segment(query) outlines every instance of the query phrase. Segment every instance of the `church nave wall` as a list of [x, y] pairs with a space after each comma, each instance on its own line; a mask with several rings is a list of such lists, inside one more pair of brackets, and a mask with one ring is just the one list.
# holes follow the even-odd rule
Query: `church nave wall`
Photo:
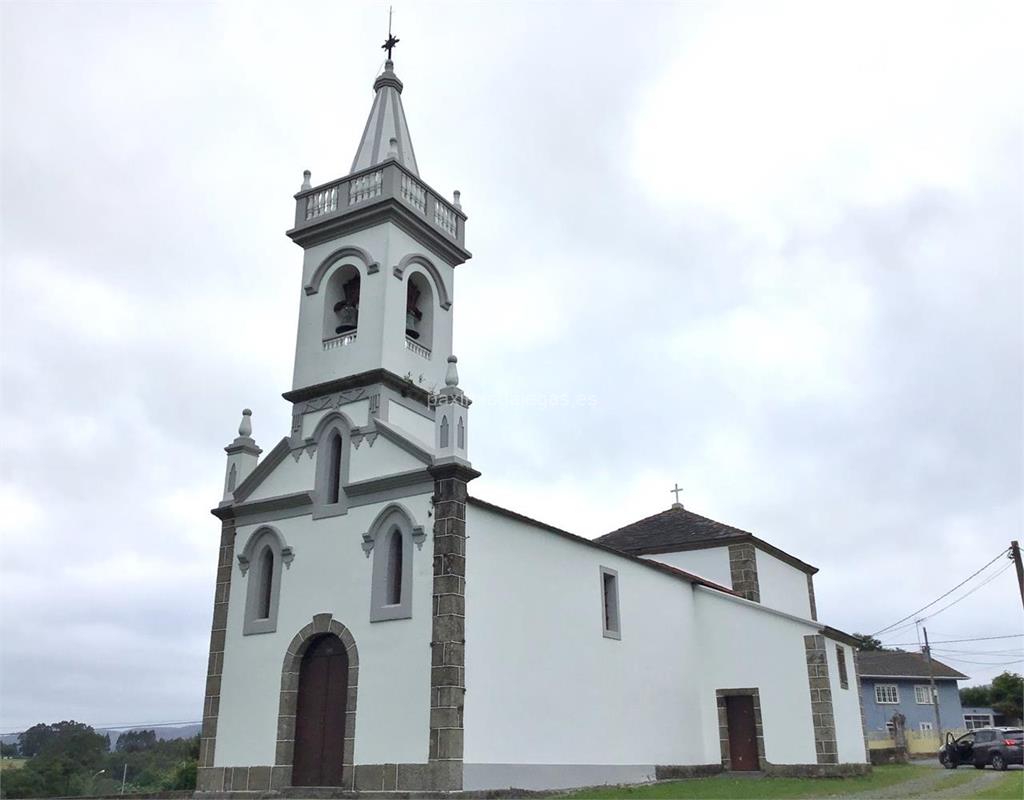
[[[282, 664], [290, 641], [317, 614], [329, 613], [352, 633], [360, 655], [354, 750], [355, 763], [426, 763], [428, 752], [432, 578], [430, 494], [424, 494], [398, 501], [427, 533], [425, 540], [411, 548], [412, 618], [370, 622], [371, 584], [376, 547], [368, 558], [363, 548], [363, 537], [387, 503], [353, 507], [344, 515], [316, 520], [307, 515], [273, 523], [295, 553], [290, 565], [282, 569], [276, 629], [273, 633], [243, 635], [247, 582], [236, 562], [232, 578], [215, 757], [215, 766], [271, 765], [275, 763]], [[236, 553], [261, 525], [238, 527]]]

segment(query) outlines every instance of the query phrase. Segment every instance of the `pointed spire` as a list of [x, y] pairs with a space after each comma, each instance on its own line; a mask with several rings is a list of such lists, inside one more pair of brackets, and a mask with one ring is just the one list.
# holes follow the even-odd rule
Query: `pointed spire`
[[357, 172], [382, 163], [390, 157], [394, 159], [418, 177], [418, 168], [400, 95], [404, 86], [395, 74], [393, 62], [388, 58], [383, 71], [377, 78], [373, 87], [376, 93], [365, 128], [352, 164], [351, 172]]

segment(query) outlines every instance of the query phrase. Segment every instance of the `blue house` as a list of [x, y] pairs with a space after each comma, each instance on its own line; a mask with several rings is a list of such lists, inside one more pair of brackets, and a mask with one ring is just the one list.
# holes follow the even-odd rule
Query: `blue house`
[[[903, 651], [864, 651], [857, 654], [858, 670], [860, 675], [865, 731], [868, 738], [881, 738], [891, 731], [891, 720], [897, 712], [905, 717], [905, 729], [909, 732], [933, 732], [935, 728], [935, 714], [927, 660], [923, 654]], [[965, 724], [957, 682], [969, 677], [932, 658], [932, 665], [936, 686], [942, 729], [947, 730], [963, 729]]]

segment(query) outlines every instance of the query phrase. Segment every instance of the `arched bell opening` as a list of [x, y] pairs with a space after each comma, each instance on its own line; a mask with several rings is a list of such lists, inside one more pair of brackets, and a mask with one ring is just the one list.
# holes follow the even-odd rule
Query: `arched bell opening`
[[335, 270], [328, 281], [325, 297], [323, 338], [327, 339], [356, 331], [358, 326], [361, 279], [358, 269], [351, 265], [344, 265]]
[[422, 273], [412, 272], [409, 276], [407, 283], [406, 323], [405, 331], [406, 337], [416, 342], [429, 350], [432, 346], [434, 302], [433, 292], [429, 281]]

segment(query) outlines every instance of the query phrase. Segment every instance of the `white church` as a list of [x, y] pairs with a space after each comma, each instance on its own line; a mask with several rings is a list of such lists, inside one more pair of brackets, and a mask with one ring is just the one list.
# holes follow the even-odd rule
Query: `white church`
[[421, 179], [390, 51], [348, 176], [313, 187], [306, 172], [289, 237], [304, 251], [293, 383], [284, 397], [292, 406], [292, 429], [266, 453], [256, 444], [248, 409], [228, 452], [223, 498], [213, 512], [222, 522], [200, 756], [198, 792], [301, 792], [300, 787], [330, 787], [338, 791], [438, 791], [563, 788], [741, 771], [802, 775], [852, 774], [868, 770], [852, 638], [816, 620], [812, 566], [749, 533], [694, 514], [679, 505], [591, 541], [471, 495], [469, 399], [460, 385], [452, 341], [456, 268], [470, 259], [458, 191], [450, 202]]

